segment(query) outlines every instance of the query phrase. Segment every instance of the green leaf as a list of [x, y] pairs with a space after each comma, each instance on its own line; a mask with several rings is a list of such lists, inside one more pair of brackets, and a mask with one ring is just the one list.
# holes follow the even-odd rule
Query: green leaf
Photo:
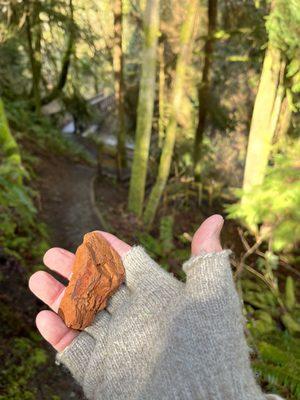
[[297, 59], [295, 59], [291, 61], [288, 66], [287, 69], [288, 72], [287, 72], [286, 76], [289, 78], [293, 77], [300, 69], [300, 61]]
[[300, 324], [296, 321], [295, 320], [290, 313], [284, 313], [281, 318], [283, 323], [287, 329], [291, 334], [299, 333], [300, 331]]
[[285, 289], [285, 304], [288, 309], [290, 311], [295, 307], [296, 303], [295, 286], [293, 278], [290, 276], [288, 276], [286, 280]]

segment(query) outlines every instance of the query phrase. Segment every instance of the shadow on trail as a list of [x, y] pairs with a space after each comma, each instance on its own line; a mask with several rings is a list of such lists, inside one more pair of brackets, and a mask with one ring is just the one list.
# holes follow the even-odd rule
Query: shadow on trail
[[[41, 195], [41, 219], [46, 223], [49, 228], [50, 234], [50, 242], [52, 246], [58, 246], [74, 251], [82, 240], [83, 235], [87, 232], [98, 229], [103, 229], [103, 225], [99, 217], [99, 213], [94, 205], [93, 196], [93, 181], [97, 174], [97, 167], [83, 164], [78, 163], [72, 160], [58, 156], [49, 155], [41, 161], [38, 168], [39, 176], [39, 188]], [[86, 141], [77, 138], [73, 135], [69, 135], [70, 140], [76, 141], [79, 145], [83, 146]], [[96, 156], [87, 143], [84, 147], [96, 162]]]

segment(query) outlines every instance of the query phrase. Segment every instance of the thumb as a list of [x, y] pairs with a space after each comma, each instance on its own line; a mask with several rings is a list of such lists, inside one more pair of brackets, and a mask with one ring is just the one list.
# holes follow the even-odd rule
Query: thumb
[[183, 264], [183, 269], [187, 275], [186, 289], [188, 294], [192, 296], [194, 299], [205, 300], [205, 303], [209, 309], [211, 302], [218, 302], [218, 309], [225, 313], [228, 301], [228, 295], [236, 303], [234, 287], [230, 265], [229, 256], [231, 253], [231, 249], [223, 250], [220, 241], [220, 235], [224, 222], [222, 215], [215, 214], [205, 220], [198, 229], [194, 235], [192, 242], [192, 256], [188, 261]]
[[224, 222], [224, 220], [222, 216], [218, 214], [214, 214], [205, 220], [198, 229], [194, 235], [192, 240], [191, 249], [192, 255], [196, 256], [204, 253], [217, 252], [221, 251], [222, 247], [220, 241], [220, 235]]

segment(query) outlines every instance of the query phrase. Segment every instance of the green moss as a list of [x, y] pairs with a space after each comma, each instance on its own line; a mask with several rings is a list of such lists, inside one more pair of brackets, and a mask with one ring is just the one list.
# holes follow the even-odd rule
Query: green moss
[[47, 354], [40, 346], [39, 341], [33, 340], [26, 337], [18, 337], [7, 341], [0, 349], [0, 356], [3, 363], [1, 373], [1, 381], [5, 383], [1, 391], [3, 393], [0, 397], [0, 399], [10, 400], [25, 399], [31, 400], [36, 398], [36, 393], [35, 389], [30, 389], [30, 381], [36, 373], [38, 368], [47, 362]]

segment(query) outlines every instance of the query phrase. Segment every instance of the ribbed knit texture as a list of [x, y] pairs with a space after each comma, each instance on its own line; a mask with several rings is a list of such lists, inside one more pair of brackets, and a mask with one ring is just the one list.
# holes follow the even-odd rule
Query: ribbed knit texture
[[135, 247], [122, 258], [126, 271], [126, 282], [112, 298], [106, 310], [100, 312], [92, 325], [83, 332], [61, 353], [57, 355], [58, 362], [64, 364], [83, 388], [88, 399], [105, 400], [267, 400], [256, 383], [250, 367], [249, 352], [243, 332], [243, 320], [240, 302], [234, 286], [229, 260], [230, 250], [200, 255], [192, 258], [184, 264], [183, 268], [187, 275], [186, 284], [181, 283], [158, 266], [145, 252], [142, 247]]

